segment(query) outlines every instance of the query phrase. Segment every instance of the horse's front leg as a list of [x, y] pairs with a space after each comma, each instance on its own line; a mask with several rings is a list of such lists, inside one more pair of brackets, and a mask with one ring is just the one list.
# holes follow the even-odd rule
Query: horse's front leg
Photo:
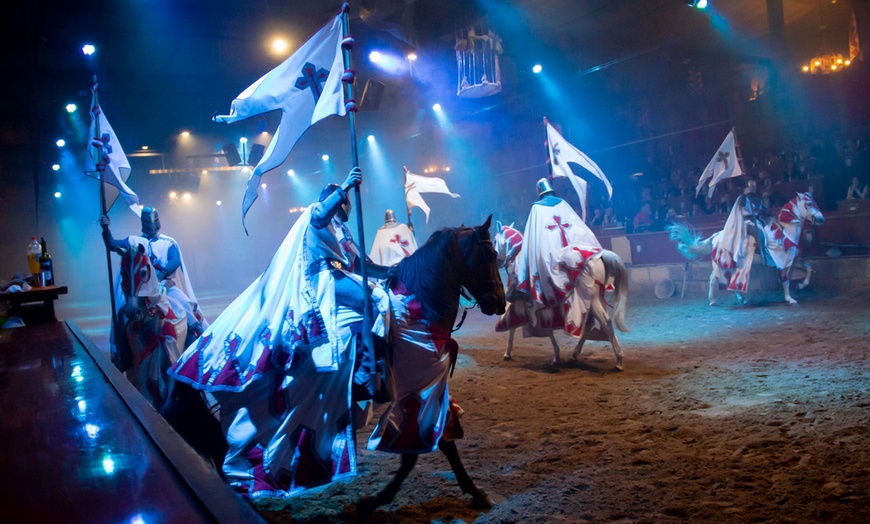
[[813, 268], [810, 264], [805, 262], [801, 262], [802, 265], [806, 273], [806, 276], [804, 280], [798, 284], [798, 289], [802, 290], [809, 286], [811, 278], [813, 272]]
[[715, 269], [711, 273], [708, 284], [708, 295], [709, 305], [713, 306], [717, 305], [714, 294], [715, 287], [719, 284], [715, 274]]
[[378, 508], [392, 502], [395, 496], [398, 492], [403, 482], [407, 477], [415, 465], [418, 457], [418, 454], [403, 453], [401, 456], [401, 462], [400, 467], [392, 481], [380, 492], [374, 497], [367, 498], [362, 500], [358, 503], [358, 513], [361, 517], [365, 517], [371, 514]]
[[554, 332], [551, 329], [549, 336], [551, 342], [553, 347], [554, 354], [554, 358], [552, 362], [552, 366], [557, 366], [561, 365], [560, 352], [560, 348], [555, 338]]
[[790, 281], [788, 277], [786, 272], [784, 270], [783, 274], [782, 283], [784, 294], [785, 301], [790, 305], [794, 306], [799, 305], [797, 301], [791, 297], [790, 292]]
[[572, 353], [571, 360], [577, 362], [581, 351], [584, 344], [587, 339], [589, 330], [592, 328], [588, 324], [584, 329], [582, 334]]
[[502, 360], [508, 361], [512, 360], [512, 354], [511, 356], [512, 351], [515, 332], [517, 328], [511, 328], [509, 332], [509, 336], [508, 345], [505, 353]]
[[469, 494], [473, 496], [472, 506], [479, 509], [485, 509], [493, 507], [495, 504], [491, 497], [484, 491], [475, 485], [475, 484], [468, 474], [459, 456], [458, 450], [454, 441], [442, 439], [439, 442], [439, 448], [447, 458], [456, 477], [459, 486], [464, 494]]

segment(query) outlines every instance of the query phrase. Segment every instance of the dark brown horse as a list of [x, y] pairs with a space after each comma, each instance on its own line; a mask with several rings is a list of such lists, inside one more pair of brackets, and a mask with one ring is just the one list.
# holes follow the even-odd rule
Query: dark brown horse
[[392, 501], [415, 464], [419, 454], [439, 449], [447, 457], [462, 492], [471, 495], [474, 507], [490, 507], [493, 503], [489, 496], [474, 483], [464, 468], [454, 440], [462, 435], [455, 403], [448, 395], [447, 380], [455, 363], [458, 346], [450, 336], [458, 313], [460, 294], [467, 291], [487, 316], [504, 313], [506, 302], [502, 283], [497, 266], [497, 257], [489, 235], [491, 216], [483, 225], [471, 228], [444, 229], [433, 234], [423, 246], [397, 266], [394, 277], [387, 283], [393, 294], [394, 312], [391, 328], [389, 366], [394, 399], [369, 441], [369, 448], [401, 454], [401, 465], [394, 479], [376, 496], [362, 500], [357, 507], [360, 516], [365, 517], [379, 507]]

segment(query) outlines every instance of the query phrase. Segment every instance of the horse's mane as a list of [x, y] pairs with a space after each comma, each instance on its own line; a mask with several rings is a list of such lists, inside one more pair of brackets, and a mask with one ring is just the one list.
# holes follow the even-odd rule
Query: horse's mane
[[458, 246], [459, 232], [469, 228], [444, 228], [433, 233], [426, 242], [411, 255], [403, 259], [396, 268], [396, 276], [416, 298], [421, 303], [424, 316], [430, 322], [441, 320], [448, 316], [454, 317], [458, 308], [459, 288], [459, 278], [454, 261], [461, 256]]

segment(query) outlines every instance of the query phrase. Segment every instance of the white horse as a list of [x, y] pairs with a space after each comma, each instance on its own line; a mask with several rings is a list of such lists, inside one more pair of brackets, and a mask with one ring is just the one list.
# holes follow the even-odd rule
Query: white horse
[[[603, 249], [591, 257], [584, 258], [577, 246], [569, 246], [564, 249], [559, 265], [573, 277], [573, 286], [580, 296], [590, 300], [591, 315], [586, 316], [585, 324], [572, 330], [571, 334], [579, 339], [572, 353], [571, 360], [577, 361], [583, 345], [594, 328], [599, 328], [610, 342], [616, 358], [615, 370], [623, 371], [623, 354], [613, 324], [621, 331], [626, 332], [625, 315], [628, 293], [627, 272], [622, 261], [615, 253]], [[497, 221], [497, 233], [493, 240], [497, 254], [499, 267], [506, 269], [508, 277], [507, 288], [509, 292], [516, 287], [516, 259], [522, 248], [523, 234], [511, 226], [505, 226]], [[561, 365], [560, 348], [552, 329], [548, 333], [554, 352], [553, 366]], [[612, 316], [607, 312], [605, 296], [606, 290], [613, 290], [618, 299]], [[513, 342], [517, 326], [510, 328], [507, 349], [503, 357], [506, 361], [512, 360]]]
[[[826, 221], [810, 192], [801, 193], [784, 205], [772, 221], [761, 228], [765, 245], [760, 256], [774, 265], [780, 272], [780, 278], [786, 303], [797, 306], [797, 301], [790, 296], [790, 278], [793, 267], [797, 265], [805, 270], [806, 276], [798, 285], [799, 290], [809, 286], [813, 269], [809, 264], [799, 259], [799, 244], [804, 223], [810, 222], [815, 225], [822, 225]], [[742, 305], [747, 302], [741, 293], [747, 291], [749, 274], [756, 249], [756, 238], [752, 235], [746, 235], [739, 247], [747, 256], [723, 259], [719, 254], [731, 239], [725, 237], [722, 230], [703, 240], [682, 223], [669, 227], [670, 238], [676, 242], [678, 250], [688, 259], [694, 259], [706, 255], [713, 254], [712, 270], [709, 281], [708, 299], [711, 305], [716, 305], [714, 291], [718, 283], [724, 284], [736, 293], [738, 303]]]

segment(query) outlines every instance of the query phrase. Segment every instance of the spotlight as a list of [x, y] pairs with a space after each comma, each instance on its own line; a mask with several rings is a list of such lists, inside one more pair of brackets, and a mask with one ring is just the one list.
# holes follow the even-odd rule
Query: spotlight
[[216, 203], [217, 206], [221, 206], [222, 204], [221, 200], [217, 200]]
[[706, 0], [693, 0], [691, 1], [687, 1], [687, 5], [694, 8], [702, 10], [707, 8], [708, 6], [708, 1]]
[[186, 137], [185, 138], [190, 136], [190, 132], [188, 131], [182, 131], [181, 134], [182, 137]]
[[177, 193], [174, 191], [170, 191], [168, 195], [170, 199], [177, 199]]
[[75, 104], [71, 103], [68, 103], [65, 108], [68, 113], [73, 113], [76, 111], [77, 107]]
[[537, 74], [541, 72], [542, 70], [542, 66], [539, 64], [535, 64], [532, 69], [533, 73]]
[[245, 137], [241, 137], [239, 141], [240, 141], [241, 144], [246, 144], [248, 141], [249, 140]]
[[261, 186], [261, 188], [265, 189], [267, 188], [267, 184], [266, 183], [262, 183]]
[[64, 139], [58, 139], [56, 142], [57, 147], [63, 147], [67, 144], [66, 143]]
[[85, 44], [81, 49], [81, 50], [85, 55], [90, 56], [94, 54], [96, 50], [95, 46], [91, 44]]
[[368, 134], [367, 139], [370, 142], [374, 142], [375, 140], [375, 139], [374, 135], [369, 135]]
[[51, 168], [52, 168], [53, 171], [58, 171], [60, 169], [60, 165], [58, 164], [53, 164]]
[[294, 169], [290, 169], [287, 171], [287, 175], [293, 177], [291, 176], [295, 176], [295, 171]]
[[61, 198], [62, 195], [61, 192], [58, 191], [54, 193], [54, 197], [57, 199]]
[[433, 105], [432, 108], [435, 111], [441, 111], [441, 105], [438, 103], [437, 103]]
[[272, 44], [272, 49], [275, 54], [285, 54], [288, 48], [288, 44], [286, 40], [280, 38], [276, 38]]
[[383, 55], [378, 51], [373, 51], [369, 54], [369, 58], [371, 62], [376, 63], [376, 64], [381, 62], [383, 57]]
[[407, 59], [410, 61], [416, 61], [418, 57], [417, 56], [415, 53], [411, 53], [407, 55]]
[[321, 160], [325, 162], [329, 161], [329, 155], [327, 154], [323, 154], [321, 158], [323, 159]]
[[187, 192], [183, 194], [183, 199], [186, 200], [190, 200], [191, 196], [191, 194]]

